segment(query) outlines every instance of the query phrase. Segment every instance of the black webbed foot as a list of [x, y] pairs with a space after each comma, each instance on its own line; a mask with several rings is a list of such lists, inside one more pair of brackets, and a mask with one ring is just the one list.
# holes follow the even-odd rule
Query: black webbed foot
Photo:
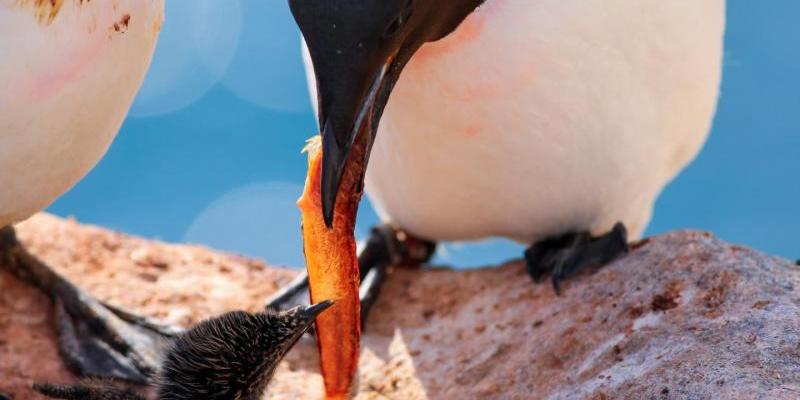
[[571, 276], [589, 267], [600, 266], [609, 262], [628, 251], [627, 236], [627, 231], [623, 223], [617, 223], [610, 232], [598, 237], [592, 237], [588, 232], [570, 233], [540, 241], [528, 248], [525, 252], [526, 267], [529, 274], [536, 282], [540, 282], [545, 274], [550, 273], [555, 291], [560, 295], [560, 283]]
[[[361, 314], [362, 326], [366, 323], [368, 315], [378, 296], [388, 267], [392, 265], [413, 265], [427, 262], [432, 256], [436, 247], [435, 243], [415, 238], [389, 225], [382, 225], [373, 228], [358, 258], [361, 281], [360, 290]], [[308, 275], [304, 272], [267, 300], [268, 307], [275, 309], [287, 309], [297, 305], [308, 305]]]
[[105, 304], [90, 296], [26, 251], [16, 238], [12, 227], [0, 228], [0, 266], [27, 282], [38, 287], [54, 301], [55, 324], [60, 352], [68, 366], [80, 376], [113, 378], [142, 383], [147, 382], [156, 371], [171, 336], [177, 333], [179, 329], [161, 325], [145, 317], [140, 317], [116, 307]]

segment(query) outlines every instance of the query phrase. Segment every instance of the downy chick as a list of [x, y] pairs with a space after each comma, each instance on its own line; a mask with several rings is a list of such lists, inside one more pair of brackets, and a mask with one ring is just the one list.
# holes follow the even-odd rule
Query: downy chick
[[[163, 400], [205, 399], [222, 400], [255, 400], [260, 399], [278, 364], [298, 340], [310, 327], [317, 315], [332, 305], [332, 301], [325, 301], [309, 307], [298, 307], [279, 313], [269, 311], [253, 314], [241, 311], [231, 312], [200, 323], [176, 338], [165, 358], [156, 381], [156, 399]], [[35, 384], [34, 389], [49, 397], [70, 400], [148, 400], [120, 382], [104, 380], [86, 380], [79, 384], [69, 385]]]

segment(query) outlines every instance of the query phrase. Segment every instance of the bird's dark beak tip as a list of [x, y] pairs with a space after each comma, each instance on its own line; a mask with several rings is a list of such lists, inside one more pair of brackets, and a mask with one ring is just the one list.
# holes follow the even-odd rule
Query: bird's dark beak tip
[[331, 230], [333, 227], [333, 212], [334, 206], [332, 205], [327, 207], [323, 205], [323, 218], [327, 229]]
[[342, 176], [349, 151], [349, 146], [341, 146], [338, 142], [330, 123], [326, 123], [325, 128], [322, 134], [322, 167], [321, 190], [323, 217], [327, 228], [331, 229], [333, 225], [334, 214], [336, 198], [339, 191]]
[[312, 319], [316, 318], [318, 315], [333, 305], [335, 303], [331, 300], [325, 300], [318, 303], [309, 306], [305, 308], [301, 311], [301, 315], [307, 318]]

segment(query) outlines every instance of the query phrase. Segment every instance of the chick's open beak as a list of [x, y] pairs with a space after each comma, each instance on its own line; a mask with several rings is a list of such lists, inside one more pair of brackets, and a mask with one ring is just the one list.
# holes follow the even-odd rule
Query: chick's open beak
[[300, 315], [304, 318], [310, 321], [317, 317], [321, 313], [333, 305], [335, 303], [331, 300], [325, 300], [318, 303], [305, 307], [300, 310]]

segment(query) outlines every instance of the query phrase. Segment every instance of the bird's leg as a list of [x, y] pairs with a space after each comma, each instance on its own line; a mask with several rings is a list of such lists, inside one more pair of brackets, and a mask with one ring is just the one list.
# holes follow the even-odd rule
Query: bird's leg
[[[373, 228], [358, 258], [361, 281], [359, 293], [361, 304], [361, 316], [362, 326], [366, 323], [368, 314], [378, 296], [385, 277], [387, 268], [392, 265], [413, 265], [427, 262], [433, 254], [435, 249], [435, 243], [415, 238], [389, 225], [382, 225]], [[287, 309], [297, 305], [303, 305], [308, 304], [308, 275], [304, 272], [267, 300], [268, 307], [276, 309]]]
[[610, 232], [600, 236], [594, 237], [587, 232], [568, 233], [560, 236], [546, 239], [536, 243], [525, 251], [525, 260], [528, 273], [538, 283], [546, 273], [550, 273], [555, 291], [560, 295], [560, 283], [564, 280], [588, 267], [601, 266], [611, 261], [620, 255], [627, 253], [628, 249], [626, 227], [621, 223], [617, 223]]
[[365, 246], [359, 255], [359, 267], [361, 279], [360, 294], [361, 303], [362, 325], [366, 322], [368, 314], [380, 292], [380, 288], [385, 278], [387, 267], [394, 265], [418, 265], [428, 262], [435, 252], [436, 244], [432, 242], [413, 237], [407, 233], [390, 225], [385, 224], [372, 228]]
[[179, 329], [159, 324], [145, 317], [140, 317], [116, 307], [105, 304], [87, 294], [29, 253], [16, 238], [13, 227], [0, 228], [0, 266], [25, 281], [39, 288], [53, 300], [55, 324], [60, 352], [68, 366], [80, 376], [116, 378], [141, 383], [147, 382], [157, 370], [170, 337], [177, 333]]

